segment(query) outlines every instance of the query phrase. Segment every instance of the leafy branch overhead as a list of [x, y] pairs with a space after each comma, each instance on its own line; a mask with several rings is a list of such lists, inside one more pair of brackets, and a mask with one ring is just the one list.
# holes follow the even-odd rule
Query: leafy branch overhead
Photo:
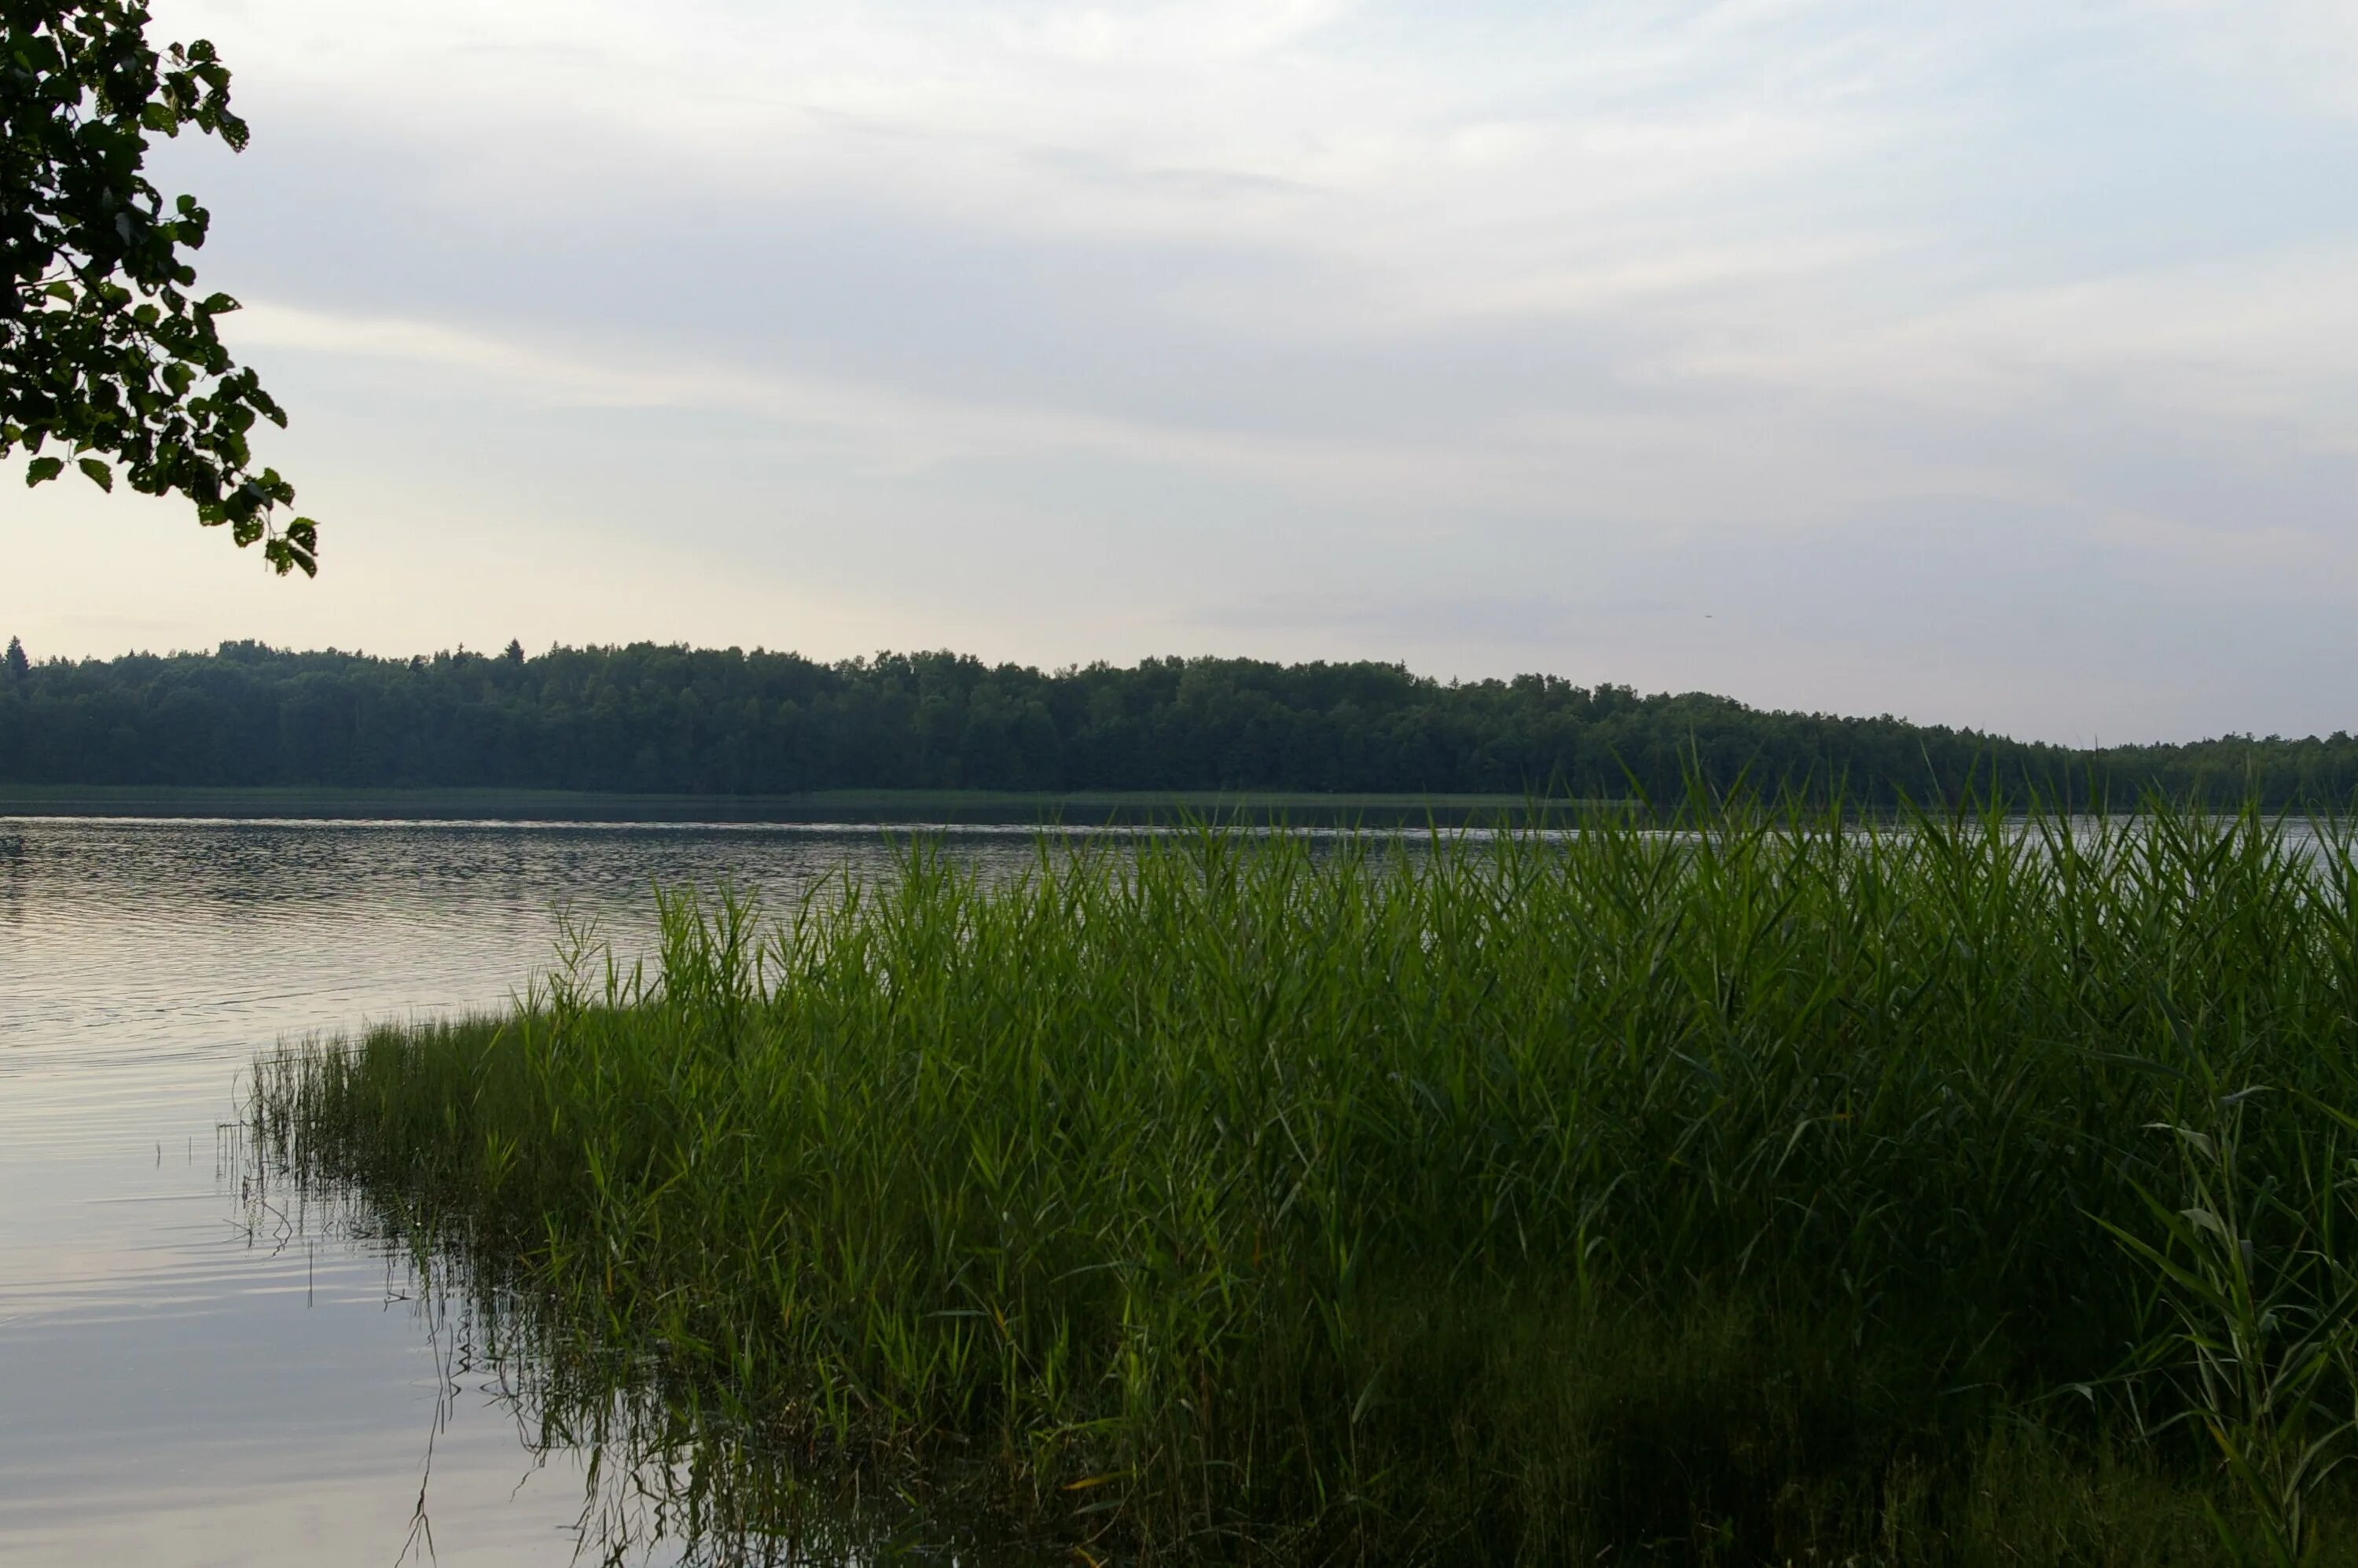
[[258, 418], [284, 427], [287, 416], [250, 369], [239, 367], [218, 338], [216, 320], [238, 306], [227, 294], [197, 295], [195, 271], [184, 255], [202, 246], [210, 215], [188, 194], [168, 201], [142, 172], [149, 137], [192, 128], [242, 150], [249, 130], [230, 107], [230, 75], [209, 41], [173, 46], [160, 54], [146, 42], [147, 7], [120, 0], [54, 5], [0, 0], [0, 243], [11, 285], [0, 297], [0, 459], [26, 449], [27, 485], [41, 485], [71, 466], [109, 492], [118, 471], [140, 493], [185, 495], [205, 525], [227, 525], [240, 547], [259, 542], [276, 572], [317, 572], [317, 526], [309, 518], [275, 519], [296, 493], [275, 469], [254, 467], [248, 438]]

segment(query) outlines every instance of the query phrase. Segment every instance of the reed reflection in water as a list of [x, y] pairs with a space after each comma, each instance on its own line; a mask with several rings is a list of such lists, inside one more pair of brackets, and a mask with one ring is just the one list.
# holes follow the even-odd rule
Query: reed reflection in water
[[[708, 1388], [678, 1380], [537, 1311], [529, 1296], [471, 1271], [466, 1251], [420, 1216], [390, 1212], [341, 1184], [300, 1182], [236, 1124], [222, 1127], [218, 1146], [224, 1186], [234, 1187], [245, 1246], [257, 1255], [294, 1261], [312, 1279], [322, 1253], [379, 1263], [383, 1305], [405, 1317], [431, 1369], [431, 1408], [417, 1436], [415, 1480], [397, 1563], [474, 1561], [481, 1503], [462, 1469], [456, 1509], [468, 1531], [455, 1545], [435, 1529], [452, 1485], [446, 1455], [455, 1435], [465, 1444], [460, 1465], [480, 1469], [486, 1433], [504, 1434], [518, 1471], [516, 1489], [535, 1482], [542, 1529], [564, 1535], [563, 1560], [612, 1568], [659, 1563], [691, 1568], [784, 1568], [803, 1564], [934, 1563], [968, 1568], [1028, 1568], [1070, 1559], [976, 1527], [1004, 1509], [979, 1507], [988, 1472], [941, 1472], [937, 1485], [880, 1490], [859, 1458], [795, 1444]], [[550, 1507], [571, 1492], [579, 1509], [569, 1519], [549, 1520]]]

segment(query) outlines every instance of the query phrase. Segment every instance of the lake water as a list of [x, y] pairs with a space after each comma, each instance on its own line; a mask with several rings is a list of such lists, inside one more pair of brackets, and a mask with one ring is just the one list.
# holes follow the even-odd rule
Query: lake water
[[[0, 1562], [13, 1567], [429, 1563], [497, 1568], [571, 1563], [582, 1543], [586, 1458], [577, 1451], [536, 1452], [502, 1391], [502, 1368], [476, 1361], [419, 1306], [406, 1264], [315, 1224], [254, 1227], [238, 1123], [243, 1070], [256, 1052], [308, 1033], [500, 1004], [553, 954], [560, 903], [598, 921], [625, 953], [645, 938], [656, 883], [733, 881], [777, 906], [831, 871], [890, 870], [890, 847], [877, 828], [0, 819]], [[955, 829], [948, 850], [994, 870], [1033, 854], [1029, 832]], [[680, 1562], [679, 1541], [664, 1538], [621, 1552], [622, 1563]], [[587, 1560], [604, 1561], [613, 1542], [592, 1539]]]
[[[655, 884], [732, 882], [779, 908], [832, 872], [889, 872], [892, 848], [875, 828], [0, 819], [0, 1565], [426, 1563], [510, 1568], [575, 1562], [678, 1563], [694, 1553], [673, 1533], [621, 1544], [584, 1506], [613, 1494], [590, 1492], [588, 1455], [533, 1441], [502, 1368], [424, 1307], [406, 1261], [301, 1215], [284, 1225], [254, 1199], [239, 1127], [243, 1073], [256, 1053], [306, 1033], [501, 1004], [555, 954], [560, 905], [597, 921], [627, 956], [650, 932]], [[946, 833], [946, 851], [994, 873], [1020, 866], [1034, 853], [1030, 831], [962, 827]]]

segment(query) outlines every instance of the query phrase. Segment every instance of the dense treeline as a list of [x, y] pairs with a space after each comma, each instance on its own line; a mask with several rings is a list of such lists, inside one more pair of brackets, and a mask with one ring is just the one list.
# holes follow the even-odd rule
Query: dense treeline
[[0, 783], [171, 786], [492, 787], [755, 795], [839, 788], [1476, 793], [1680, 795], [1689, 770], [1714, 783], [1844, 784], [1859, 799], [1951, 796], [1974, 781], [2017, 793], [2028, 784], [2083, 797], [2094, 779], [2118, 802], [2155, 785], [2175, 795], [2257, 794], [2270, 804], [2347, 798], [2358, 785], [2358, 743], [2346, 734], [2297, 741], [2243, 737], [2091, 753], [1899, 719], [1766, 711], [1705, 694], [1641, 696], [1624, 685], [1580, 686], [1552, 676], [1444, 684], [1395, 665], [1171, 658], [1045, 672], [940, 652], [824, 664], [792, 654], [644, 644], [393, 659], [231, 643], [211, 653], [31, 663], [15, 649], [0, 671]]

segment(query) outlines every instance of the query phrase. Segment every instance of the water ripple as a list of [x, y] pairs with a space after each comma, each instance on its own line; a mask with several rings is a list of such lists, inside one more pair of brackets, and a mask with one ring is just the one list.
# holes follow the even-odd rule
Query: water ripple
[[[234, 1152], [240, 1076], [255, 1052], [285, 1039], [502, 1004], [554, 955], [561, 905], [595, 920], [626, 954], [645, 943], [657, 884], [728, 882], [780, 905], [832, 871], [890, 870], [889, 842], [876, 828], [17, 819], [5, 826], [23, 843], [0, 859], [0, 1562], [78, 1568], [92, 1562], [290, 1563], [395, 1560], [409, 1531], [428, 1430], [438, 1431], [432, 1504], [443, 1559], [503, 1565], [566, 1563], [580, 1501], [574, 1465], [557, 1455], [547, 1480], [520, 1490], [519, 1477], [540, 1471], [494, 1400], [444, 1401], [397, 1266], [357, 1245], [330, 1246], [291, 1226], [285, 1239], [247, 1230]], [[952, 852], [998, 865], [1030, 856], [1028, 833], [955, 833]]]

